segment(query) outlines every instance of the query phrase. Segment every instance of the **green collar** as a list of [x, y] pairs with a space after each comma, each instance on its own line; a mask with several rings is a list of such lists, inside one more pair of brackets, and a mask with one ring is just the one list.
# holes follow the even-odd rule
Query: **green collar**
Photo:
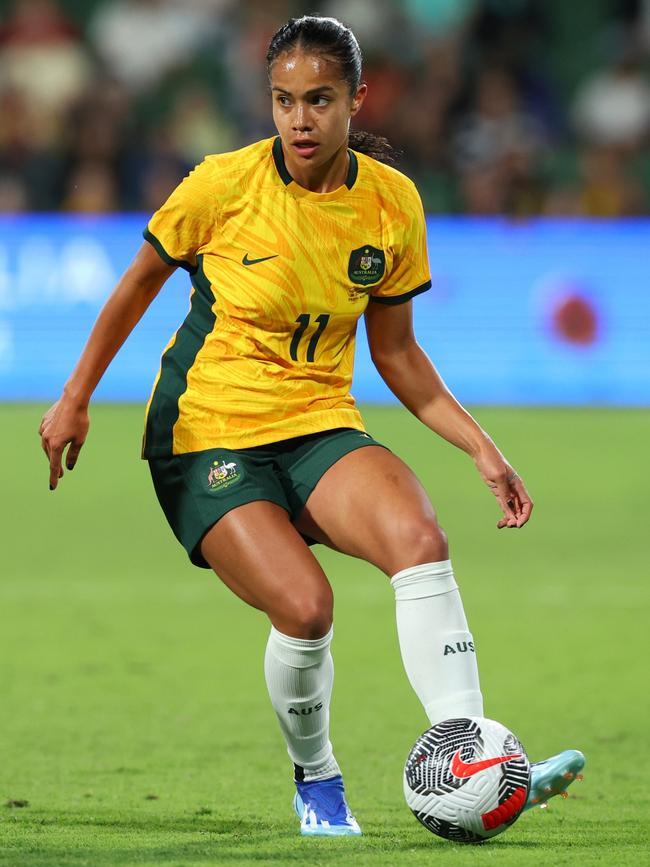
[[[287, 185], [294, 180], [286, 166], [280, 137], [278, 135], [273, 142], [272, 152], [276, 168], [284, 184]], [[349, 166], [345, 184], [348, 189], [352, 188], [357, 179], [358, 173], [358, 161], [355, 152], [348, 149], [349, 159]]]

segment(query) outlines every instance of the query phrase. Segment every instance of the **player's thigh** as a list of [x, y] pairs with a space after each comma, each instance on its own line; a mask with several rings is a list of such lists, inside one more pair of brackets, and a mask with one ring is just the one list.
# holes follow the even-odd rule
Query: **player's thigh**
[[367, 446], [343, 455], [319, 480], [296, 523], [301, 532], [339, 551], [371, 562], [390, 576], [409, 566], [446, 559], [448, 554], [446, 537], [438, 523], [435, 511], [423, 486], [409, 467], [391, 451], [379, 446]]
[[227, 586], [247, 603], [267, 613], [274, 626], [282, 632], [304, 638], [316, 638], [326, 634], [331, 625], [333, 603], [331, 586], [319, 563], [300, 534], [291, 522], [287, 511], [275, 503], [264, 501], [255, 501], [234, 508], [218, 520], [204, 536], [201, 542], [201, 553], [209, 565]]

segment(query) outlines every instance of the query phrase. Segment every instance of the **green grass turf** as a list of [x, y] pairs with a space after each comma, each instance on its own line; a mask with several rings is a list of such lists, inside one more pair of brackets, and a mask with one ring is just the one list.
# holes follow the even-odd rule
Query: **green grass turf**
[[[42, 406], [0, 406], [2, 446], [2, 559], [0, 592], [0, 863], [4, 865], [197, 865], [224, 864], [427, 865], [648, 864], [647, 538], [648, 534], [647, 476], [650, 415], [647, 411], [492, 409], [475, 413], [525, 478], [537, 505], [532, 523], [520, 532], [496, 530], [496, 505], [465, 456], [438, 440], [400, 409], [366, 408], [368, 428], [405, 458], [423, 478], [451, 540], [452, 554], [478, 648], [487, 713], [515, 729], [533, 759], [576, 746], [587, 754], [586, 781], [572, 786], [570, 800], [524, 815], [509, 832], [482, 847], [461, 847], [436, 839], [418, 824], [402, 802], [401, 768], [410, 746], [427, 724], [401, 670], [394, 628], [393, 596], [385, 579], [371, 567], [317, 548], [336, 590], [335, 687], [332, 736], [346, 779], [349, 799], [366, 835], [362, 839], [303, 840], [291, 811], [291, 771], [265, 691], [261, 660], [268, 630], [263, 616], [235, 600], [210, 573], [192, 568], [164, 522], [138, 451], [142, 409], [130, 406], [95, 406], [91, 434], [76, 470], [51, 494], [36, 434]], [[28, 807], [6, 806], [9, 801], [27, 800]]]

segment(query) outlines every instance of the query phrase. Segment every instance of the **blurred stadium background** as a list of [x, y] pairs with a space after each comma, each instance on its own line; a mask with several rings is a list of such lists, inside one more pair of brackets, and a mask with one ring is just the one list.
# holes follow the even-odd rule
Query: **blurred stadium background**
[[[263, 60], [271, 33], [289, 16], [312, 12], [336, 15], [353, 27], [363, 48], [370, 92], [357, 126], [386, 135], [403, 154], [401, 168], [418, 183], [428, 215], [433, 291], [417, 301], [418, 334], [461, 399], [476, 403], [650, 404], [650, 305], [644, 249], [649, 247], [650, 163], [650, 2], [646, 0], [595, 0], [579, 5], [556, 0], [366, 0], [317, 2], [206, 0], [0, 0], [0, 399], [49, 399], [57, 394], [107, 293], [137, 248], [142, 226], [184, 174], [208, 153], [231, 149], [273, 133]], [[161, 350], [187, 309], [184, 277], [177, 274], [126, 347], [97, 393], [101, 399], [145, 399]], [[363, 401], [391, 399], [372, 371], [361, 339], [354, 394]]]
[[650, 56], [650, 4], [645, 0], [592, 0], [581, 5], [552, 0], [329, 0], [309, 3], [286, 0], [1, 0], [0, 5], [0, 211], [108, 212], [155, 209], [182, 175], [207, 153], [231, 149], [273, 133], [265, 84], [264, 57], [271, 34], [291, 15], [313, 12], [336, 15], [354, 28], [362, 46], [371, 94], [357, 122], [360, 127], [384, 134], [404, 152], [403, 169], [418, 182], [428, 213], [442, 213], [622, 217], [648, 212], [650, 97], [647, 69]]

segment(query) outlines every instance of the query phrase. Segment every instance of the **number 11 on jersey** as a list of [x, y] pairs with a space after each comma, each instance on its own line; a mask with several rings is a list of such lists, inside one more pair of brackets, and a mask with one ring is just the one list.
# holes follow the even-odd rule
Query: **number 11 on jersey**
[[[330, 319], [330, 314], [320, 314], [314, 319], [318, 326], [311, 338], [307, 347], [306, 362], [314, 362], [316, 348], [319, 340]], [[293, 335], [290, 347], [290, 356], [292, 360], [298, 361], [297, 351], [300, 341], [304, 333], [309, 326], [311, 321], [310, 314], [302, 313], [297, 317], [296, 321], [298, 325]]]

